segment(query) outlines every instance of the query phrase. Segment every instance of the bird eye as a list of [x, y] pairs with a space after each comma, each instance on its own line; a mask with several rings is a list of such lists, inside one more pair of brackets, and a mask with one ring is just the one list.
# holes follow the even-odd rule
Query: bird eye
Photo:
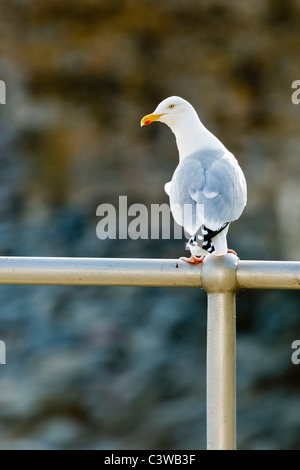
[[169, 107], [169, 109], [173, 109], [174, 108], [174, 104], [170, 104]]

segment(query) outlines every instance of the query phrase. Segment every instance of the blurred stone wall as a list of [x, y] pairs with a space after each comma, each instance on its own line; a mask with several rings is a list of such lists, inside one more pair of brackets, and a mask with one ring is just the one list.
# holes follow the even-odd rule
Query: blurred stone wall
[[[185, 254], [183, 240], [99, 240], [96, 236], [96, 207], [103, 202], [117, 204], [119, 195], [127, 195], [129, 203], [139, 202], [147, 204], [168, 202], [162, 186], [169, 180], [178, 160], [174, 137], [167, 127], [156, 124], [141, 130], [139, 120], [167, 96], [180, 95], [192, 103], [206, 126], [236, 155], [248, 181], [248, 205], [241, 219], [230, 227], [229, 242], [242, 259], [299, 260], [300, 204], [300, 142], [299, 125], [300, 107], [291, 102], [293, 80], [300, 79], [299, 60], [300, 22], [300, 0], [207, 1], [103, 0], [70, 1], [12, 0], [1, 4], [0, 79], [7, 83], [7, 105], [0, 105], [0, 253], [14, 256], [177, 257]], [[196, 289], [1, 286], [0, 338], [7, 343], [7, 364], [0, 366], [0, 448], [20, 449], [77, 448], [114, 449], [153, 448], [184, 449], [205, 448], [205, 388], [206, 294]], [[300, 368], [291, 363], [291, 343], [300, 337], [299, 292], [238, 292], [238, 446], [245, 449], [300, 449]]]

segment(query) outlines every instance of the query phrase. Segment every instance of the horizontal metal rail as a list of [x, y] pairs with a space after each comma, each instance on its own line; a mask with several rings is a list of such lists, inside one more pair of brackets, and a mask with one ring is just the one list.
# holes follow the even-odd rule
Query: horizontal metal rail
[[13, 257], [0, 257], [0, 284], [53, 285], [143, 286], [186, 287], [202, 287], [207, 293], [207, 435], [207, 448], [214, 450], [236, 449], [236, 321], [235, 294], [238, 289], [300, 289], [300, 262], [250, 261], [240, 260], [232, 254], [219, 257], [211, 255], [206, 257], [200, 265], [190, 265], [181, 260], [141, 259], [82, 258]]
[[135, 286], [200, 287], [201, 283], [199, 269], [195, 269], [187, 263], [178, 260], [103, 258], [84, 258], [8, 257], [0, 257], [0, 284], [23, 284], [46, 285], [82, 285], [117, 286]]
[[[202, 269], [205, 264], [196, 266], [190, 265], [183, 261], [171, 259], [151, 259], [93, 258], [32, 257], [0, 257], [0, 284], [66, 285], [144, 286], [187, 287], [204, 287]], [[242, 261], [236, 259], [236, 289], [300, 289], [300, 262], [268, 261]], [[219, 271], [214, 276], [219, 279]]]
[[238, 263], [237, 276], [237, 283], [239, 288], [256, 289], [300, 289], [300, 262], [288, 261], [241, 261]]

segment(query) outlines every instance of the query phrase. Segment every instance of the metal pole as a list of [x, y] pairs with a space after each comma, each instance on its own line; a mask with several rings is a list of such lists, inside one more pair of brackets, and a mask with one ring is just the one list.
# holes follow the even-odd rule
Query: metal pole
[[208, 257], [204, 260], [202, 268], [202, 284], [208, 295], [207, 340], [207, 450], [232, 450], [236, 448], [236, 320], [235, 293], [237, 289], [236, 273], [239, 260], [233, 254], [228, 254], [223, 257]]
[[31, 257], [0, 257], [0, 284], [53, 285], [86, 285], [119, 286], [153, 286], [176, 287], [201, 287], [201, 270], [199, 266], [193, 266], [183, 261], [173, 259], [101, 258]]
[[237, 270], [237, 278], [238, 288], [265, 289], [300, 289], [300, 261], [240, 261]]
[[150, 259], [69, 258], [0, 257], [0, 284], [63, 285], [139, 286], [190, 287], [203, 287], [208, 295], [207, 359], [207, 449], [224, 450], [235, 449], [236, 433], [236, 388], [235, 345], [236, 341], [235, 320], [235, 293], [238, 288], [300, 289], [300, 262], [241, 261], [231, 253], [221, 257], [207, 256], [201, 266], [192, 266], [180, 260]]
[[208, 293], [207, 348], [207, 450], [234, 450], [236, 447], [236, 333], [235, 310], [235, 292], [224, 292], [222, 293]]
[[[182, 261], [174, 259], [100, 258], [31, 257], [11, 257], [1, 256], [0, 261], [0, 284], [64, 285], [143, 286], [186, 287], [202, 287], [202, 274], [205, 263], [201, 266], [192, 266]], [[235, 257], [237, 263], [236, 276], [237, 288], [270, 289], [300, 289], [300, 262], [250, 261], [239, 260]], [[229, 254], [221, 258], [218, 267], [214, 272], [215, 277], [210, 284], [210, 286], [223, 274], [222, 263], [234, 255]], [[223, 282], [218, 284], [221, 292], [223, 288]], [[209, 256], [207, 260], [212, 260], [217, 257]]]

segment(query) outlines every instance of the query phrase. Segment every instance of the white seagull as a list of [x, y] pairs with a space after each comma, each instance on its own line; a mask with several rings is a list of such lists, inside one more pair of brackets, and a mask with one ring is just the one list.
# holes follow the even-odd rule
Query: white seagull
[[191, 258], [179, 258], [193, 264], [197, 264], [202, 262], [206, 254], [213, 253], [219, 257], [229, 252], [236, 254], [233, 250], [228, 250], [226, 238], [230, 222], [237, 220], [241, 216], [247, 201], [247, 191], [245, 177], [235, 157], [226, 148], [202, 123], [192, 105], [187, 101], [175, 95], [162, 101], [153, 113], [142, 117], [141, 126], [157, 121], [167, 124], [175, 135], [179, 154], [179, 163], [174, 173], [171, 181], [165, 184], [165, 191], [169, 195], [172, 214], [177, 224], [182, 225], [189, 239], [187, 246], [191, 253]]

